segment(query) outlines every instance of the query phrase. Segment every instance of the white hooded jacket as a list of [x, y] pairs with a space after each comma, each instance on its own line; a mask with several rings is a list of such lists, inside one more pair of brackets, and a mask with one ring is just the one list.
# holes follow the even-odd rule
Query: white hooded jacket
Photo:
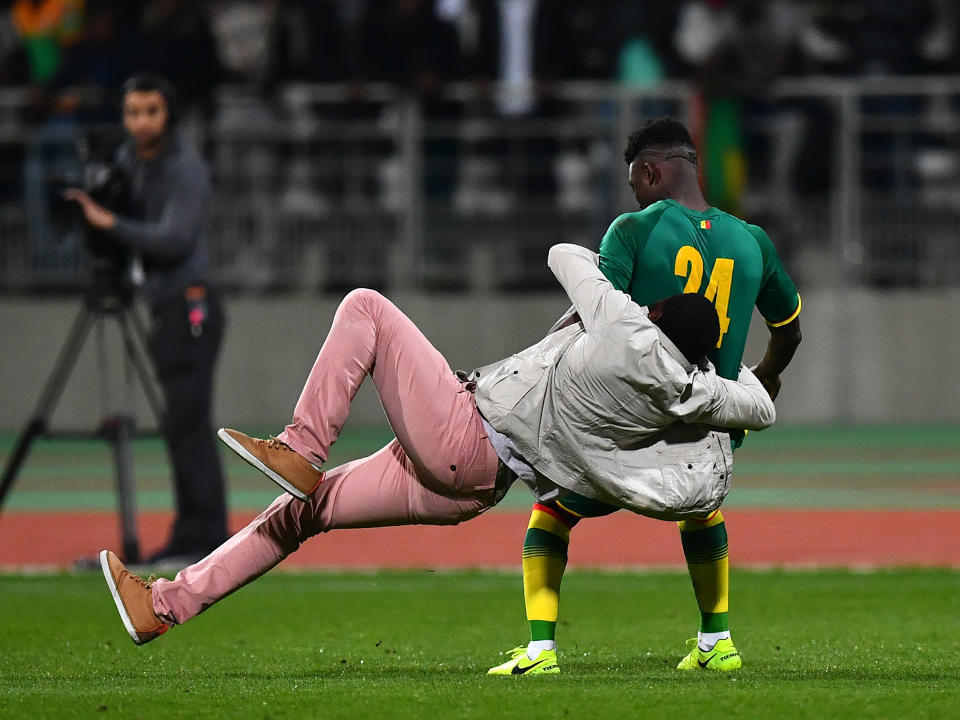
[[509, 437], [535, 471], [562, 488], [652, 517], [674, 519], [703, 516], [717, 509], [729, 490], [733, 468], [730, 435], [714, 428], [763, 429], [775, 422], [773, 401], [751, 371], [742, 366], [737, 382], [718, 377], [710, 363], [695, 368], [648, 317], [648, 311], [612, 286], [597, 266], [597, 254], [576, 245], [562, 244], [550, 248], [548, 263], [578, 312], [581, 322], [553, 332], [537, 344], [509, 358], [474, 371], [477, 407], [493, 428]]

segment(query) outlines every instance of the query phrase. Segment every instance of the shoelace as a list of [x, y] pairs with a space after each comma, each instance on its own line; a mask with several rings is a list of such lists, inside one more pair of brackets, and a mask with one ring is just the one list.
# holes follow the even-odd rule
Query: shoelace
[[129, 577], [147, 589], [150, 589], [152, 585], [157, 579], [157, 574], [152, 574], [145, 580], [139, 576], [128, 572]]
[[[277, 449], [288, 452], [293, 453], [298, 456], [299, 459], [303, 460], [303, 458], [287, 444], [274, 436], [270, 435], [265, 442], [267, 447], [271, 449]], [[309, 463], [310, 467], [315, 471], [321, 474], [321, 478], [323, 477], [322, 472], [311, 463]]]
[[287, 444], [273, 436], [269, 436], [267, 443], [267, 447], [273, 449], [277, 449], [289, 451], [292, 449]]

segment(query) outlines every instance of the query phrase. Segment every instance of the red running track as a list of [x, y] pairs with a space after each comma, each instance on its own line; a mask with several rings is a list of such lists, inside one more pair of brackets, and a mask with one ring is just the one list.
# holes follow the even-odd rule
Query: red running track
[[[865, 510], [861, 511], [725, 509], [733, 566], [809, 566], [846, 567], [941, 566], [960, 568], [960, 510]], [[282, 565], [288, 568], [519, 568], [521, 546], [527, 523], [526, 513], [494, 511], [457, 527], [411, 527], [337, 531], [310, 539]], [[119, 549], [117, 517], [111, 513], [38, 513], [16, 512], [0, 515], [0, 568], [39, 566], [67, 568], [78, 558], [91, 557], [102, 548]], [[570, 553], [571, 567], [683, 566], [683, 556], [675, 525], [620, 512], [610, 517], [584, 521], [574, 530]], [[165, 539], [171, 515], [164, 513], [140, 513], [139, 530], [147, 554]], [[233, 513], [231, 525], [234, 532], [254, 517], [254, 513]]]

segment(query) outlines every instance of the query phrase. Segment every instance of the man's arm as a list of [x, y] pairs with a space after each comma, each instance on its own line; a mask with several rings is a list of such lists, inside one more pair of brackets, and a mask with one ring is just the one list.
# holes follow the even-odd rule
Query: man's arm
[[575, 307], [571, 306], [550, 328], [545, 335], [549, 335], [571, 325], [581, 322]]
[[770, 336], [764, 355], [753, 371], [759, 381], [767, 391], [771, 399], [776, 399], [781, 386], [780, 375], [790, 362], [802, 338], [798, 316], [783, 326], [769, 326]]
[[776, 413], [773, 401], [766, 390], [755, 375], [746, 366], [741, 366], [737, 381], [725, 379], [713, 374], [701, 376], [706, 391], [710, 393], [710, 399], [695, 416], [684, 418], [685, 422], [698, 422], [731, 429], [762, 430], [772, 425], [776, 419]]
[[[636, 227], [637, 221], [634, 214], [628, 213], [620, 216], [613, 221], [601, 241], [596, 263], [600, 270], [615, 289], [628, 293], [634, 265], [636, 249], [624, 234], [623, 226]], [[553, 324], [546, 334], [550, 334], [581, 320], [575, 308], [570, 308]]]
[[209, 203], [210, 191], [205, 173], [201, 167], [197, 172], [179, 172], [158, 221], [141, 221], [128, 218], [118, 217], [111, 233], [119, 242], [150, 257], [173, 260], [185, 255], [196, 241], [199, 226], [205, 221]]
[[588, 332], [595, 327], [597, 321], [605, 317], [611, 317], [615, 314], [622, 313], [625, 307], [632, 302], [627, 295], [616, 290], [599, 269], [597, 254], [583, 247], [573, 244], [563, 243], [552, 246], [548, 254], [548, 265], [568, 295], [579, 318]]

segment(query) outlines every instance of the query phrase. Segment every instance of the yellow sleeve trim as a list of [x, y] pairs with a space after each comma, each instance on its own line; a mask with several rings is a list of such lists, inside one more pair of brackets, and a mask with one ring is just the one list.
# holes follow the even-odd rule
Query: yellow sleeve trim
[[779, 322], [774, 323], [766, 322], [771, 327], [780, 327], [785, 325], [793, 321], [800, 314], [802, 305], [802, 300], [798, 294], [798, 302], [796, 310], [787, 318]]

